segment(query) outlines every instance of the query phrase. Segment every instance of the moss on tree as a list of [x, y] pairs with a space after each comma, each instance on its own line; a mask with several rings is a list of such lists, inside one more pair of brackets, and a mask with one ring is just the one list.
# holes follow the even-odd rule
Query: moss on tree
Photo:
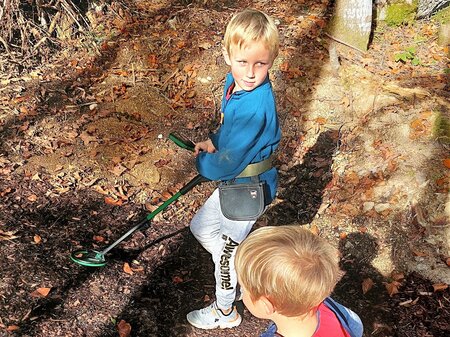
[[404, 24], [408, 24], [412, 23], [415, 19], [417, 8], [417, 1], [415, 1], [411, 4], [403, 3], [393, 3], [387, 7], [386, 16], [385, 22], [390, 26], [398, 26]]
[[444, 116], [441, 112], [437, 112], [437, 114], [434, 123], [432, 132], [434, 137], [448, 144], [450, 143], [450, 119], [446, 116]]
[[442, 24], [446, 24], [450, 23], [450, 6], [449, 6], [437, 12], [433, 17], [434, 20], [441, 23]]

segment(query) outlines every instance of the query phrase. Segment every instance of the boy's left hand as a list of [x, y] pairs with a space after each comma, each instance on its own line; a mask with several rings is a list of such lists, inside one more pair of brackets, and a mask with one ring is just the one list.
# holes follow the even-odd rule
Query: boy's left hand
[[205, 151], [209, 153], [213, 153], [216, 152], [216, 149], [210, 139], [207, 140], [202, 142], [200, 142], [196, 143], [194, 150], [194, 155], [197, 156], [201, 151]]

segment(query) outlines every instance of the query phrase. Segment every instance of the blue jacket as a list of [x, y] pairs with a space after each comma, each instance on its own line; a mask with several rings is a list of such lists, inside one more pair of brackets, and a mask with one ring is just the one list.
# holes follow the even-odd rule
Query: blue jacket
[[[252, 91], [236, 91], [227, 101], [226, 96], [228, 89], [234, 82], [232, 75], [227, 74], [222, 102], [223, 122], [218, 131], [210, 137], [217, 151], [213, 153], [201, 152], [197, 158], [197, 169], [200, 174], [211, 180], [227, 181], [236, 177], [251, 163], [256, 163], [268, 158], [276, 150], [281, 137], [281, 132], [276, 111], [274, 94], [268, 76], [263, 83]], [[261, 181], [266, 181], [269, 191], [269, 203], [275, 196], [277, 185], [277, 170], [273, 168], [259, 175]], [[242, 178], [235, 180], [239, 183], [246, 182], [251, 178]]]

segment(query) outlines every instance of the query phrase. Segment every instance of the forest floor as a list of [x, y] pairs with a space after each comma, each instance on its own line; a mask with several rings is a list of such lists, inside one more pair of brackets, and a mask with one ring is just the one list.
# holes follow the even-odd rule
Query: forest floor
[[[196, 175], [192, 154], [166, 139], [173, 130], [195, 141], [203, 140], [216, 124], [227, 67], [221, 55], [221, 40], [227, 20], [237, 11], [248, 6], [266, 11], [277, 20], [283, 47], [270, 73], [276, 95], [283, 137], [275, 160], [280, 173], [279, 196], [255, 226], [299, 224], [326, 238], [341, 251], [344, 275], [332, 296], [361, 315], [365, 326], [365, 336], [450, 336], [449, 167], [449, 99], [448, 50], [436, 45], [438, 24], [428, 20], [401, 27], [377, 27], [369, 49], [365, 54], [337, 44], [341, 67], [336, 69], [329, 63], [328, 48], [330, 41], [323, 32], [330, 15], [329, 1], [227, 1], [220, 5], [206, 1], [204, 6], [174, 4], [168, 0], [136, 2], [137, 10], [119, 11], [114, 15], [99, 12], [90, 16], [91, 24], [102, 39], [96, 51], [64, 49], [50, 62], [26, 75], [0, 74], [0, 336], [95, 336], [258, 336], [268, 322], [255, 318], [238, 303], [245, 320], [239, 327], [225, 331], [202, 331], [188, 326], [185, 313], [204, 306], [214, 299], [213, 263], [188, 230], [189, 221], [216, 185], [207, 182], [195, 188], [156, 217], [148, 229], [135, 233], [108, 254], [105, 268], [85, 268], [70, 261], [70, 252], [83, 247], [102, 250], [127, 231]], [[419, 63], [395, 62], [395, 56], [411, 48]]]

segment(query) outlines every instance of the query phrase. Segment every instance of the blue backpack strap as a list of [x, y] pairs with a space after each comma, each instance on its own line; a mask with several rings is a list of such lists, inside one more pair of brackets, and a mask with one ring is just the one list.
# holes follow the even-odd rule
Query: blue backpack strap
[[360, 318], [356, 313], [337, 302], [330, 297], [327, 297], [324, 301], [325, 305], [331, 310], [333, 311], [343, 327], [349, 333], [351, 337], [361, 337], [363, 333], [363, 325]]

